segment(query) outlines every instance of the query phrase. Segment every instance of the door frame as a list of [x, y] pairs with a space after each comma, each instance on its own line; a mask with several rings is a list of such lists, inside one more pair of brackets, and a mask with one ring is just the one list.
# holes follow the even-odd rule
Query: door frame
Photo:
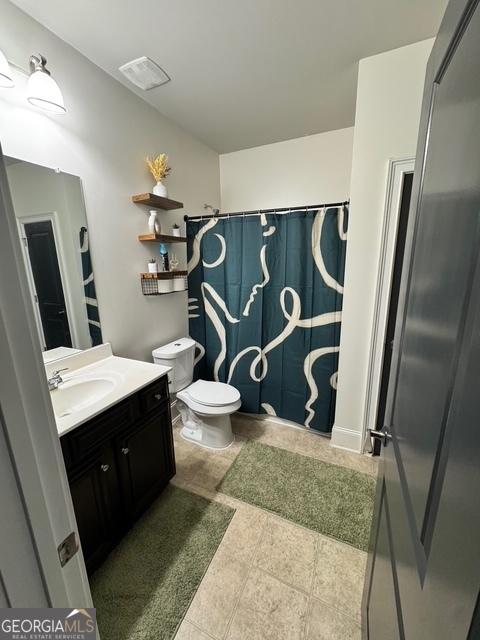
[[[2, 563], [2, 587], [10, 607], [31, 607], [35, 596], [47, 602], [49, 607], [92, 607], [92, 600], [81, 549], [62, 569], [56, 547], [73, 531], [78, 534], [57, 428], [46, 382], [45, 370], [32, 307], [17, 228], [2, 151], [0, 146], [0, 300], [9, 302], [0, 306], [0, 407], [1, 423], [15, 482], [8, 490], [11, 505], [21, 508], [28, 526], [30, 541], [25, 553], [35, 558], [36, 566], [31, 565], [41, 586], [32, 593], [33, 587], [22, 589], [17, 586], [29, 580], [29, 576], [22, 572], [22, 562]], [[17, 537], [20, 523], [15, 521], [3, 532], [2, 543], [4, 550], [11, 553], [18, 549]]]
[[66, 309], [67, 320], [73, 347], [78, 348], [79, 341], [77, 329], [74, 320], [73, 304], [70, 289], [65, 285], [68, 281], [64, 246], [60, 229], [57, 210], [51, 212], [31, 214], [17, 219], [22, 248], [27, 274], [27, 278], [31, 294], [34, 302], [35, 316], [38, 326], [39, 334], [46, 348], [45, 339], [38, 303], [34, 277], [29, 255], [27, 243], [24, 239], [26, 237], [25, 230], [25, 224], [37, 222], [49, 221], [52, 226], [53, 233], [56, 252]]
[[367, 379], [366, 396], [362, 430], [362, 451], [368, 447], [368, 437], [369, 429], [375, 429], [380, 389], [384, 351], [384, 345], [387, 326], [395, 256], [396, 252], [398, 227], [402, 196], [404, 175], [414, 171], [415, 157], [405, 157], [396, 159], [390, 159], [388, 165], [387, 182], [377, 281], [376, 287]]

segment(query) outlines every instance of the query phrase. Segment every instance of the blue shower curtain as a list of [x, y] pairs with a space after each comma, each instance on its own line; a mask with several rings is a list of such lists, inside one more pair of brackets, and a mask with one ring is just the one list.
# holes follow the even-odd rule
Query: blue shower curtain
[[195, 377], [231, 383], [241, 392], [242, 411], [275, 415], [323, 432], [331, 432], [334, 417], [348, 213], [347, 206], [310, 211], [215, 218], [188, 222], [189, 318], [190, 335], [197, 342]]

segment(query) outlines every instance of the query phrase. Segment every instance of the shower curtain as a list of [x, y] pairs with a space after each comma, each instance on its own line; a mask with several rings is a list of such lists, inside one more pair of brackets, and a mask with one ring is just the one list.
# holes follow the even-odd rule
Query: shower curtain
[[347, 206], [310, 210], [305, 210], [282, 214], [271, 213], [258, 215], [215, 218], [187, 222], [188, 251], [189, 319], [190, 336], [196, 341], [195, 377], [229, 383], [241, 391], [242, 411], [275, 415], [321, 432], [331, 432], [334, 417], [348, 213]]

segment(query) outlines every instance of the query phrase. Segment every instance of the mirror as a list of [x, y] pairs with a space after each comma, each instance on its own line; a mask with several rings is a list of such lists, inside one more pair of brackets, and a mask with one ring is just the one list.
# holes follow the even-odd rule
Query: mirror
[[103, 343], [89, 245], [86, 214], [81, 183], [78, 177], [13, 158], [5, 157], [5, 163], [25, 264], [29, 288], [33, 303], [37, 327], [46, 363], [76, 351]]

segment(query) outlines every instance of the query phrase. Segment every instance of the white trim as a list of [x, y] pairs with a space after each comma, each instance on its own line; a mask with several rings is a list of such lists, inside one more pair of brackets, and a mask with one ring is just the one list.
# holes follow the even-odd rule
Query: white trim
[[[21, 238], [26, 237], [24, 225], [32, 222], [47, 221], [51, 221], [56, 251], [66, 308], [67, 318], [73, 348], [78, 348], [80, 343], [75, 318], [71, 288], [68, 284], [65, 250], [60, 229], [57, 211], [48, 212], [29, 215], [18, 218], [18, 225]], [[33, 273], [27, 248], [22, 241], [24, 258], [29, 276], [29, 284], [31, 287], [32, 293], [36, 293], [34, 285]], [[39, 313], [37, 314], [41, 324], [41, 319]], [[42, 335], [44, 341], [43, 330], [42, 326]], [[38, 303], [34, 306], [38, 307]]]
[[414, 158], [391, 159], [389, 162], [382, 234], [372, 329], [364, 413], [361, 438], [361, 443], [366, 444], [368, 429], [375, 428], [382, 369], [385, 337], [387, 324], [396, 247], [398, 226], [404, 174], [414, 170]]
[[[29, 523], [32, 541], [31, 548], [37, 559], [44, 590], [42, 594], [52, 607], [88, 607], [93, 605], [81, 550], [61, 569], [56, 547], [72, 531], [78, 532], [53, 411], [47, 387], [45, 370], [33, 314], [15, 217], [2, 155], [0, 150], [0, 300], [9, 302], [0, 306], [0, 405], [5, 436], [15, 470], [16, 489], [21, 496], [22, 506]], [[2, 553], [13, 553], [16, 543], [14, 522], [2, 532]], [[23, 574], [20, 562], [10, 567], [10, 580], [23, 583], [30, 580], [30, 576]], [[33, 599], [29, 603], [17, 598], [9, 603], [11, 607], [31, 606]]]
[[357, 430], [350, 429], [334, 425], [331, 436], [331, 445], [332, 447], [356, 453], [362, 453], [363, 435]]

